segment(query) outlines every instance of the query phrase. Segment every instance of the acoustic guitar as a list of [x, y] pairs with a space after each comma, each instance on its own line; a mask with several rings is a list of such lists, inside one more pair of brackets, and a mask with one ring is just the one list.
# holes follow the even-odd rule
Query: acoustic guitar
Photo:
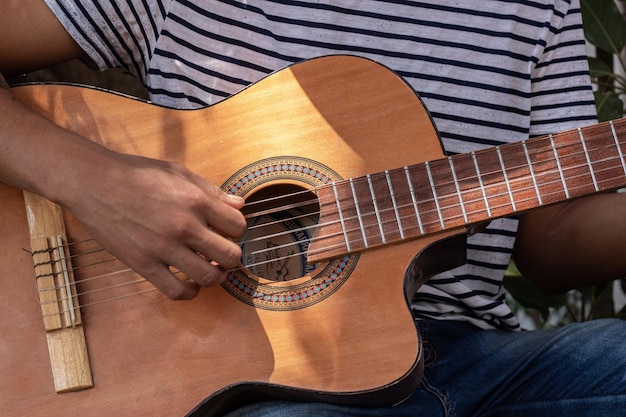
[[420, 382], [422, 367], [421, 343], [408, 306], [412, 295], [431, 275], [463, 263], [463, 239], [469, 226], [563, 200], [625, 186], [624, 120], [446, 158], [435, 128], [419, 98], [402, 79], [381, 65], [359, 57], [335, 56], [310, 60], [281, 70], [217, 105], [198, 110], [172, 110], [96, 89], [64, 85], [39, 85], [14, 88], [17, 97], [36, 112], [115, 151], [177, 161], [231, 193], [244, 196], [249, 229], [242, 241], [242, 268], [232, 271], [222, 285], [205, 289], [192, 301], [172, 302], [98, 246], [75, 219], [45, 199], [0, 183], [0, 265], [4, 285], [0, 300], [0, 367], [0, 408], [5, 416], [174, 416], [178, 415], [217, 416], [245, 403], [276, 398], [372, 406], [396, 404], [411, 394]]

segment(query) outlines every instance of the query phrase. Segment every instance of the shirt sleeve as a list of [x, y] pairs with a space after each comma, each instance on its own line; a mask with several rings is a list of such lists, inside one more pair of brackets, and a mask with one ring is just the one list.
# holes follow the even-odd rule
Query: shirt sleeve
[[146, 77], [150, 62], [156, 43], [173, 0], [154, 0], [150, 1], [128, 0], [111, 0], [107, 1], [85, 0], [45, 0], [48, 6], [64, 26], [68, 32], [85, 52], [92, 64], [99, 70], [114, 68], [121, 68], [136, 76], [145, 84]]
[[597, 122], [595, 103], [590, 82], [586, 45], [584, 39], [581, 10], [579, 0], [559, 3], [568, 7], [554, 13], [555, 22], [545, 28], [549, 32], [545, 38], [546, 42], [531, 73], [531, 118], [530, 135], [536, 136], [559, 132]]

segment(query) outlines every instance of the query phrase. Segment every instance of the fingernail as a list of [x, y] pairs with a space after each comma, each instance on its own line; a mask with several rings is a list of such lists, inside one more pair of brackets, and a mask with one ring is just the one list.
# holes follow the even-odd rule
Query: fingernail
[[230, 199], [236, 202], [243, 203], [245, 202], [245, 199], [243, 197], [231, 194], [227, 194]]

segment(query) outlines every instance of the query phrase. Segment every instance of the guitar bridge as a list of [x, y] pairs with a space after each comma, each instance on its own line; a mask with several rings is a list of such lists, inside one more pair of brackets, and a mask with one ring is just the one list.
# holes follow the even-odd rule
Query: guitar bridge
[[70, 258], [65, 243], [65, 229], [60, 207], [41, 197], [26, 192], [24, 193], [30, 229], [32, 253], [37, 288], [39, 295], [44, 326], [46, 334], [55, 389], [57, 393], [73, 392], [93, 387], [93, 380], [91, 371]]
[[32, 239], [32, 254], [35, 271], [35, 276], [39, 294], [45, 330], [52, 331], [67, 328], [75, 328], [81, 324], [80, 312], [78, 306], [72, 271], [68, 267], [69, 259], [65, 256], [66, 251], [61, 235], [56, 237]]

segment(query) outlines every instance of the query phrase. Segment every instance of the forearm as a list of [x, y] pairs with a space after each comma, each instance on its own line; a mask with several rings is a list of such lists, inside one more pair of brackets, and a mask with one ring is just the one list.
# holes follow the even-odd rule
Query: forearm
[[524, 275], [540, 287], [550, 292], [557, 292], [581, 286], [607, 282], [611, 280], [626, 277], [626, 202], [626, 193], [610, 193], [596, 195], [559, 205], [533, 211], [522, 215], [514, 255], [516, 263]]
[[46, 5], [44, 1], [38, 0], [3, 0], [0, 16], [0, 71], [6, 76], [13, 76], [44, 68], [82, 56], [83, 52]]
[[46, 149], [50, 146], [50, 141], [46, 140], [52, 136], [51, 132], [57, 132], [57, 128], [33, 113], [19, 102], [17, 100], [3, 80], [4, 87], [0, 92], [0, 151], [0, 180], [16, 187], [39, 193], [51, 197], [52, 192], [46, 184], [47, 181], [53, 181], [55, 176], [48, 172], [51, 166], [55, 166], [51, 159], [54, 159], [55, 148]]
[[71, 204], [71, 193], [66, 192], [72, 178], [80, 178], [86, 180], [89, 172], [88, 166], [96, 166], [96, 160], [103, 159], [108, 151], [90, 141], [57, 126], [28, 109], [17, 100], [2, 80], [5, 87], [0, 90], [0, 162], [0, 180], [14, 186], [46, 196], [50, 199], [67, 205]]

